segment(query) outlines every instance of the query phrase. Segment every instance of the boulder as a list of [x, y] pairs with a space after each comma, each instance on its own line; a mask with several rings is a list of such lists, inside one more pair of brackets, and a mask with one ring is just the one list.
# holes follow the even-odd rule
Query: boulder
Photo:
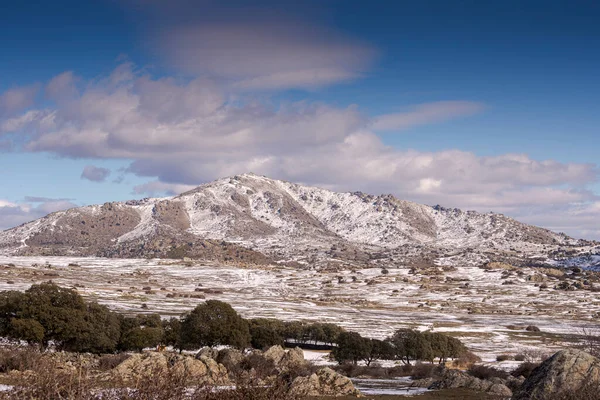
[[294, 368], [303, 366], [307, 363], [304, 358], [304, 354], [303, 350], [298, 347], [288, 350], [283, 356], [280, 361], [277, 367], [283, 370], [289, 370]]
[[197, 353], [196, 358], [198, 358], [198, 359], [202, 356], [204, 356], [216, 360], [218, 356], [219, 352], [219, 350], [211, 347], [204, 347]]
[[291, 393], [301, 396], [315, 397], [318, 396], [330, 396], [334, 397], [343, 396], [361, 396], [360, 392], [355, 387], [350, 379], [338, 373], [331, 369], [326, 367], [321, 369], [307, 377], [298, 377], [293, 381], [290, 389]]
[[306, 364], [304, 357], [304, 353], [302, 349], [298, 347], [291, 349], [287, 351], [278, 345], [274, 345], [267, 350], [261, 355], [266, 359], [271, 360], [278, 369], [282, 371], [292, 369], [296, 367], [302, 366]]
[[192, 357], [167, 353], [149, 352], [141, 354], [135, 354], [121, 363], [110, 372], [111, 376], [125, 382], [134, 382], [145, 376], [151, 376], [157, 374], [165, 374], [170, 372], [184, 375], [190, 384], [223, 385], [231, 385], [227, 370], [222, 364], [218, 364], [215, 360], [202, 356], [198, 359]]
[[263, 354], [263, 356], [267, 359], [272, 360], [277, 367], [285, 355], [286, 353], [285, 349], [279, 345], [275, 345], [266, 350]]
[[236, 349], [225, 348], [219, 351], [215, 361], [226, 366], [234, 366], [239, 364], [244, 358], [244, 356], [242, 352]]
[[445, 389], [462, 388], [480, 392], [484, 392], [490, 394], [503, 397], [510, 397], [513, 393], [502, 380], [485, 380], [474, 377], [462, 371], [452, 369], [444, 370], [444, 372], [441, 379], [433, 383], [429, 388], [434, 390]]
[[582, 389], [587, 385], [600, 385], [600, 359], [580, 350], [569, 349], [558, 352], [544, 362], [532, 372], [530, 376], [526, 379], [521, 387], [515, 394], [514, 400], [538, 400], [555, 398], [562, 393], [568, 392], [572, 393]]

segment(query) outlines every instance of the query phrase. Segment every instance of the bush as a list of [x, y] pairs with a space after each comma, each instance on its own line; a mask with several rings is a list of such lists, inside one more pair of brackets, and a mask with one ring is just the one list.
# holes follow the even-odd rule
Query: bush
[[13, 370], [20, 371], [31, 369], [39, 363], [41, 359], [41, 353], [37, 352], [32, 349], [10, 348], [0, 348], [0, 373], [7, 373]]
[[113, 369], [119, 365], [130, 357], [130, 355], [126, 353], [113, 354], [115, 355], [110, 354], [101, 356], [98, 361], [98, 369], [103, 371], [107, 371]]
[[438, 365], [429, 364], [423, 363], [417, 363], [412, 369], [411, 379], [422, 379], [434, 377], [439, 376], [443, 368]]
[[514, 360], [517, 361], [525, 361], [527, 357], [525, 354], [521, 353], [516, 355], [515, 354]]
[[539, 327], [532, 325], [530, 325], [526, 327], [526, 331], [535, 332], [539, 332], [541, 331]]
[[500, 362], [504, 361], [508, 361], [513, 359], [514, 358], [510, 355], [506, 354], [501, 354], [496, 357], [496, 361]]
[[480, 379], [484, 379], [499, 378], [504, 379], [508, 378], [509, 374], [505, 371], [501, 370], [495, 368], [482, 365], [472, 365], [468, 371], [469, 374]]
[[254, 371], [255, 377], [259, 379], [263, 379], [269, 376], [276, 375], [278, 372], [274, 362], [272, 359], [265, 358], [262, 354], [251, 353], [242, 360], [239, 364], [239, 369], [246, 371]]
[[475, 363], [483, 361], [481, 359], [481, 358], [472, 352], [468, 351], [465, 352], [465, 353], [458, 358], [453, 361], [453, 366], [462, 368], [469, 367]]
[[524, 376], [522, 377], [528, 378], [533, 370], [539, 365], [538, 363], [526, 362], [525, 362], [521, 364], [514, 370], [511, 373], [512, 376], [517, 377]]

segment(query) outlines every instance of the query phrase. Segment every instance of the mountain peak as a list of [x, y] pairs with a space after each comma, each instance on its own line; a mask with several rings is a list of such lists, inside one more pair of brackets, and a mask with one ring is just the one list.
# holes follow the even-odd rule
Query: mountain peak
[[[360, 192], [340, 193], [316, 187], [304, 186], [251, 173], [244, 173], [205, 184], [173, 198], [147, 200], [77, 208], [53, 214], [0, 234], [0, 251], [15, 254], [64, 254], [163, 257], [185, 254], [206, 257], [207, 243], [231, 243], [254, 252], [251, 258], [257, 260], [256, 254], [264, 254], [264, 260], [297, 261], [305, 263], [328, 263], [334, 260], [356, 263], [369, 263], [375, 260], [386, 260], [391, 264], [417, 258], [424, 258], [446, 262], [461, 262], [478, 263], [491, 259], [542, 260], [566, 247], [589, 245], [544, 229], [524, 224], [499, 214], [468, 212], [436, 206], [432, 207], [398, 199], [391, 195], [376, 196]], [[235, 251], [228, 248], [211, 254], [233, 251], [231, 258], [247, 253], [239, 248]]]

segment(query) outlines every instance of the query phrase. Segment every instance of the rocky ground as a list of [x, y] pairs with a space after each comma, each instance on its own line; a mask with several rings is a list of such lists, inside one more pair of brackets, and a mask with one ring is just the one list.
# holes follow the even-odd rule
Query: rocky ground
[[215, 299], [228, 302], [245, 317], [274, 317], [284, 320], [316, 320], [336, 323], [365, 336], [384, 338], [400, 328], [430, 329], [458, 337], [486, 361], [493, 362], [501, 355], [513, 356], [525, 353], [533, 357], [553, 352], [581, 338], [585, 330], [594, 332], [600, 308], [598, 273], [591, 271], [514, 267], [504, 264], [490, 264], [480, 267], [429, 266], [418, 269], [409, 267], [384, 269], [380, 268], [355, 269], [347, 266], [324, 270], [300, 270], [284, 266], [244, 267], [226, 264], [154, 260], [51, 257], [0, 257], [0, 290], [24, 290], [33, 283], [51, 280], [62, 286], [73, 287], [82, 295], [125, 313], [157, 312], [165, 316], [179, 315], [193, 308], [204, 299]]

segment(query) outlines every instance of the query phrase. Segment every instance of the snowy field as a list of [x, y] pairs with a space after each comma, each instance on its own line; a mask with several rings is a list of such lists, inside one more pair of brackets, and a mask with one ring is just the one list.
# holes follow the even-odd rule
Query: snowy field
[[[486, 361], [494, 361], [498, 354], [516, 354], [524, 352], [550, 352], [562, 346], [585, 329], [595, 329], [595, 315], [600, 312], [600, 299], [597, 293], [589, 291], [563, 291], [551, 289], [540, 291], [535, 282], [526, 278], [537, 272], [524, 268], [520, 275], [509, 276], [513, 284], [501, 284], [507, 279], [505, 271], [487, 271], [474, 267], [462, 267], [435, 277], [413, 273], [407, 268], [395, 268], [384, 274], [379, 268], [323, 272], [274, 266], [258, 269], [245, 269], [208, 263], [189, 264], [167, 260], [117, 259], [57, 257], [0, 257], [0, 290], [26, 290], [31, 284], [51, 280], [60, 285], [74, 288], [85, 297], [126, 313], [158, 312], [165, 317], [179, 315], [190, 310], [203, 301], [199, 296], [228, 302], [245, 317], [271, 317], [287, 320], [308, 320], [335, 323], [370, 337], [384, 338], [400, 328], [431, 329], [458, 337]], [[541, 332], [527, 332], [524, 327], [535, 324]]]

